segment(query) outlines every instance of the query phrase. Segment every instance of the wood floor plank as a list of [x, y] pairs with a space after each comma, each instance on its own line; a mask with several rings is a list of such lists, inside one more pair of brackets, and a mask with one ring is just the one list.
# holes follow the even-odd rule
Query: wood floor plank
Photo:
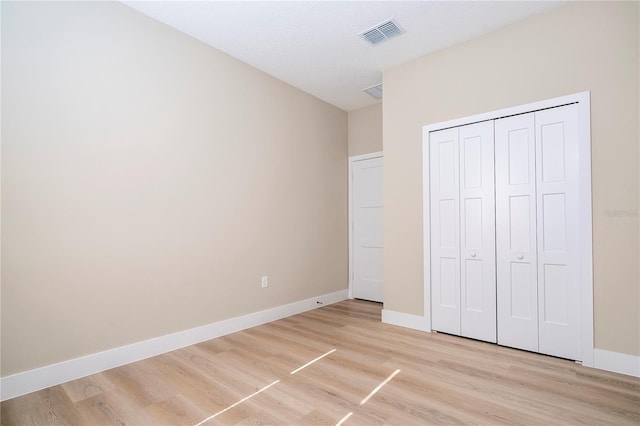
[[153, 419], [155, 424], [186, 425], [184, 426], [193, 425], [208, 417], [208, 414], [193, 402], [182, 395], [177, 395], [152, 405], [145, 408], [145, 412]]
[[126, 395], [116, 391], [114, 392], [101, 394], [81, 401], [75, 405], [74, 409], [78, 414], [81, 420], [67, 423], [73, 425], [126, 425], [130, 424], [141, 425], [149, 425], [154, 424], [154, 420], [145, 414], [144, 407], [135, 405], [128, 399]]
[[74, 408], [73, 404], [60, 385], [37, 392], [29, 394], [12, 400], [15, 404], [2, 403], [1, 412], [0, 417], [3, 425], [56, 425], [77, 424], [81, 424], [81, 418]]
[[74, 403], [114, 390], [115, 386], [102, 374], [94, 374], [94, 375], [69, 382], [61, 385], [64, 390], [71, 401]]
[[343, 420], [343, 425], [413, 425], [436, 424], [547, 425], [551, 424], [640, 425], [640, 379], [584, 367], [573, 362], [439, 333], [427, 333], [381, 323], [381, 304], [348, 300], [121, 367], [3, 402], [0, 406], [0, 425], [195, 425], [203, 421], [208, 425], [334, 425]]

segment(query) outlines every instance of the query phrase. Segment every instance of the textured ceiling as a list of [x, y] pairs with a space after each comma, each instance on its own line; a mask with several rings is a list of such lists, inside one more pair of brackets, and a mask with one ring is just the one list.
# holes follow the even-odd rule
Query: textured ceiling
[[[379, 102], [360, 90], [381, 82], [383, 71], [418, 57], [470, 39], [535, 14], [560, 6], [564, 2], [519, 1], [246, 1], [122, 1], [127, 5], [155, 19], [173, 27], [267, 73], [342, 109], [349, 111]], [[359, 33], [390, 18], [394, 18], [407, 32], [373, 47], [360, 37]]]

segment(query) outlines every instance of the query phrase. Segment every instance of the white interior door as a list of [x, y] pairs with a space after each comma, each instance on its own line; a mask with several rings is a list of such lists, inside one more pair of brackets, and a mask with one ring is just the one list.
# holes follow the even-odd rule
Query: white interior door
[[538, 352], [538, 314], [536, 220], [536, 151], [534, 121], [534, 112], [495, 120], [495, 168], [496, 190], [496, 243], [498, 343], [504, 345]]
[[496, 342], [496, 281], [495, 258], [495, 225], [494, 176], [494, 124], [492, 120], [459, 127], [460, 178], [460, 264], [461, 268], [460, 277], [461, 335], [490, 342]]
[[460, 324], [460, 245], [459, 220], [460, 216], [459, 207], [459, 153], [458, 128], [453, 128], [430, 133], [430, 189], [431, 197], [430, 201], [431, 235], [431, 259], [432, 329], [459, 335], [461, 331]]
[[379, 302], [383, 302], [383, 160], [382, 156], [363, 160], [354, 161], [352, 167], [352, 191], [351, 195], [352, 211], [352, 268], [353, 272], [352, 283], [352, 297]]
[[581, 359], [581, 325], [579, 271], [580, 230], [579, 225], [578, 114], [578, 105], [574, 104], [535, 112], [536, 142], [537, 210], [538, 267], [539, 352], [571, 359]]

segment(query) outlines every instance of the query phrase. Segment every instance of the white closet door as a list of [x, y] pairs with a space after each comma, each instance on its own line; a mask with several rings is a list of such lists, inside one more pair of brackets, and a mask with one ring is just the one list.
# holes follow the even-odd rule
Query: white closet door
[[578, 280], [579, 268], [579, 243], [580, 239], [578, 201], [579, 186], [578, 163], [578, 106], [574, 104], [536, 112], [535, 118], [536, 130], [536, 147], [538, 263], [539, 352], [571, 359], [581, 359], [581, 337], [580, 289]]
[[461, 270], [460, 277], [461, 335], [490, 342], [496, 342], [496, 298], [494, 188], [494, 125], [493, 120], [459, 127], [460, 177], [460, 238], [461, 250], [460, 254]]
[[538, 314], [536, 224], [536, 181], [535, 158], [534, 113], [531, 113], [495, 120], [495, 168], [496, 190], [496, 243], [498, 344], [534, 351], [538, 351]]
[[459, 178], [458, 129], [454, 128], [431, 133], [429, 146], [430, 152], [430, 183], [431, 195], [430, 199], [431, 227], [431, 236], [432, 328], [439, 331], [460, 335], [460, 288], [459, 203]]

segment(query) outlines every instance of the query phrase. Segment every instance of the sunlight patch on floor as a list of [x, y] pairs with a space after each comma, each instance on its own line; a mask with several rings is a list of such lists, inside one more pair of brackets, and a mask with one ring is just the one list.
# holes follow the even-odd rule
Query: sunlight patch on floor
[[340, 426], [348, 419], [353, 415], [353, 412], [350, 412], [342, 418], [337, 424], [336, 422], [336, 426]]
[[226, 408], [218, 412], [196, 424], [195, 426], [200, 426], [218, 416], [242, 403], [268, 389], [276, 384], [280, 382], [280, 380], [277, 380], [262, 388], [250, 395], [240, 400]]
[[336, 351], [335, 347], [334, 349], [333, 349], [318, 357], [312, 360], [300, 367], [296, 369], [290, 373], [292, 375], [296, 373], [310, 365], [327, 356]]
[[385, 385], [391, 380], [399, 373], [402, 371], [399, 369], [397, 369], [366, 396], [360, 403], [360, 405], [363, 405]]
[[[265, 391], [280, 382], [280, 380], [276, 380], [270, 384], [247, 396], [233, 404], [221, 410], [198, 423], [194, 426], [200, 426], [218, 416], [235, 407], [253, 397]], [[337, 350], [335, 348], [323, 354], [294, 370], [290, 374], [292, 375], [312, 364], [331, 354]], [[341, 422], [347, 419], [352, 413], [348, 414]]]

